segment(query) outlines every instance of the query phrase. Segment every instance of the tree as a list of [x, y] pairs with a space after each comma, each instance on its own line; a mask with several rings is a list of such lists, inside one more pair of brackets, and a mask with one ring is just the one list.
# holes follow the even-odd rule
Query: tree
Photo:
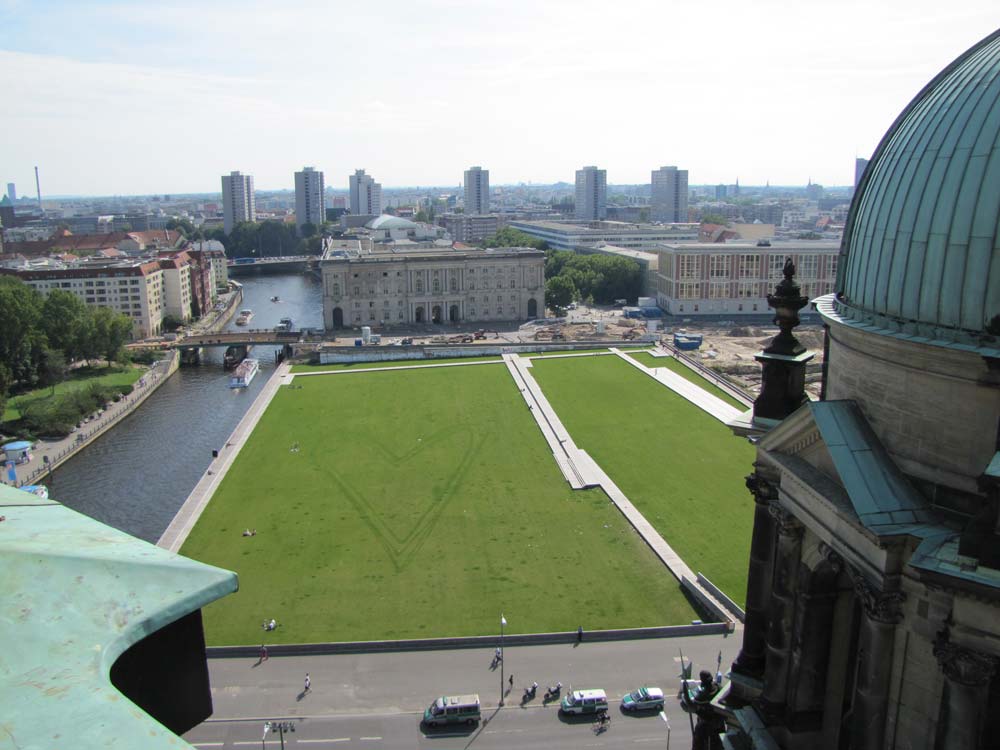
[[180, 217], [173, 217], [167, 221], [165, 226], [169, 230], [175, 230], [179, 232], [189, 239], [195, 239], [195, 235], [200, 233], [190, 220]]
[[90, 313], [87, 307], [79, 297], [63, 289], [55, 289], [49, 292], [42, 305], [41, 314], [41, 327], [51, 348], [61, 351], [70, 363], [82, 357], [82, 343], [88, 332]]
[[545, 298], [546, 306], [551, 308], [568, 306], [577, 296], [577, 289], [573, 281], [569, 278], [565, 276], [557, 276], [546, 281]]
[[2, 362], [0, 362], [0, 416], [5, 411], [8, 394], [13, 381], [9, 368]]
[[307, 223], [302, 224], [300, 232], [301, 232], [302, 237], [307, 238], [311, 237], [317, 234], [318, 229], [316, 225], [310, 222], [305, 222]]
[[37, 351], [44, 342], [44, 335], [39, 328], [42, 303], [41, 297], [36, 291], [16, 277], [0, 275], [0, 351], [0, 362], [8, 368], [13, 383], [32, 383], [36, 376]]
[[61, 350], [46, 346], [41, 349], [39, 372], [39, 381], [41, 385], [51, 385], [51, 395], [55, 395], [55, 387], [66, 379], [68, 372], [68, 368], [65, 356]]
[[724, 215], [712, 212], [702, 213], [701, 220], [701, 224], [714, 224], [724, 226], [728, 225], [728, 221]]
[[164, 315], [161, 322], [162, 331], [173, 332], [180, 328], [183, 324], [183, 320], [174, 314], [169, 313]]
[[504, 227], [493, 235], [487, 238], [480, 243], [480, 247], [485, 248], [520, 247], [528, 247], [541, 250], [545, 250], [549, 247], [546, 242], [511, 227]]
[[94, 333], [94, 347], [98, 353], [106, 359], [109, 367], [113, 361], [123, 358], [124, 344], [129, 340], [132, 330], [132, 323], [129, 317], [105, 307], [98, 307], [93, 309]]

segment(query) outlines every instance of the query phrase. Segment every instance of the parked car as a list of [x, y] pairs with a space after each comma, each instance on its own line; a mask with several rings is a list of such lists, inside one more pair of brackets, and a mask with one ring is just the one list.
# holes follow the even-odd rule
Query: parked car
[[628, 712], [644, 710], [663, 710], [664, 702], [664, 695], [662, 689], [655, 687], [641, 687], [623, 696], [621, 706], [622, 710]]

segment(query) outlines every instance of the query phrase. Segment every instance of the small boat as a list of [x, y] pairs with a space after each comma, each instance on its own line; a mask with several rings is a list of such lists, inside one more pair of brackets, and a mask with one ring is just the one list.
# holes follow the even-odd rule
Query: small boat
[[276, 295], [271, 297], [270, 296], [270, 301], [273, 303], [281, 302], [279, 296]]
[[235, 368], [230, 379], [229, 387], [234, 389], [247, 387], [256, 375], [259, 369], [259, 361], [255, 359], [249, 358], [244, 360]]
[[675, 333], [673, 337], [674, 347], [682, 351], [690, 351], [697, 350], [701, 345], [703, 341], [702, 335], [697, 334]]
[[249, 321], [254, 315], [253, 311], [250, 309], [244, 309], [240, 311], [240, 312], [236, 322], [237, 325], [247, 325]]
[[291, 331], [294, 327], [294, 323], [290, 317], [282, 317], [276, 327], [276, 331]]

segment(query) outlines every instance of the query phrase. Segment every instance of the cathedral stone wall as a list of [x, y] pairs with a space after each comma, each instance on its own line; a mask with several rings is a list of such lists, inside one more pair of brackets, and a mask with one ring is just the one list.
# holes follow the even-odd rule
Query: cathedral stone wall
[[996, 435], [1000, 416], [1000, 389], [991, 380], [984, 358], [972, 353], [871, 334], [837, 324], [828, 330], [829, 342], [828, 371], [826, 399], [855, 399], [884, 444], [904, 471], [913, 476], [967, 492], [977, 493], [976, 480], [993, 457], [993, 441], [983, 437]]

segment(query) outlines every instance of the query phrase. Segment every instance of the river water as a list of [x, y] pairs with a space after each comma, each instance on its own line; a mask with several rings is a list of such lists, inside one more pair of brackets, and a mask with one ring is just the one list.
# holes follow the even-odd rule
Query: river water
[[[276, 347], [256, 347], [250, 354], [261, 361], [261, 370], [248, 389], [228, 389], [229, 375], [222, 370], [222, 349], [206, 349], [200, 365], [182, 367], [128, 417], [55, 471], [48, 483], [52, 499], [111, 526], [153, 543], [158, 539], [212, 461], [211, 450], [221, 448], [273, 371]], [[244, 287], [243, 307], [255, 311], [249, 328], [273, 328], [283, 316], [292, 318], [296, 327], [323, 328], [321, 285], [316, 277], [304, 273], [239, 277]], [[226, 330], [237, 330], [234, 316]], [[281, 301], [271, 302], [274, 295]]]

